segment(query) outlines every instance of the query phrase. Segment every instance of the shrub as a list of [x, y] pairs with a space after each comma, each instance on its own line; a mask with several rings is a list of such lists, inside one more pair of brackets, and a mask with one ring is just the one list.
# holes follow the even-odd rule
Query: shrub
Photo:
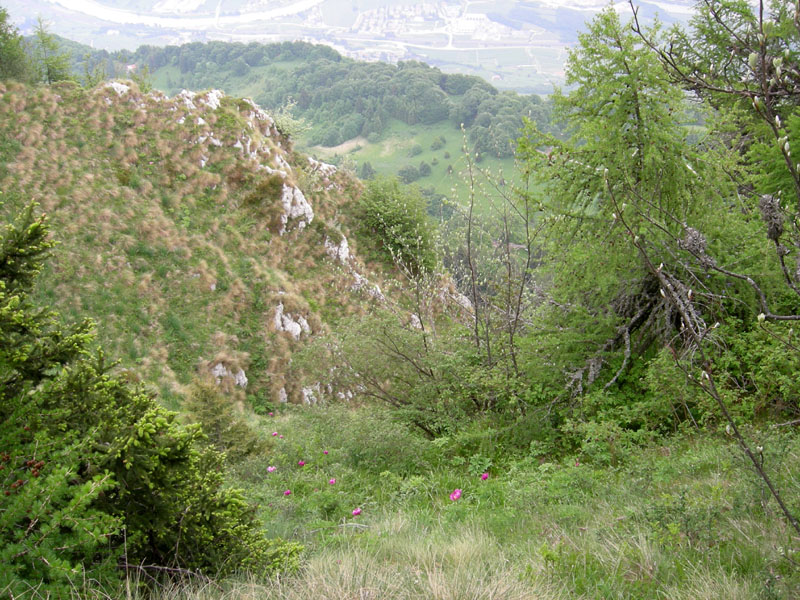
[[90, 321], [63, 329], [56, 315], [33, 306], [28, 293], [52, 244], [43, 218], [35, 218], [30, 207], [0, 232], [0, 465], [1, 508], [0, 518], [0, 587], [15, 596], [36, 587], [41, 596], [68, 597], [72, 582], [89, 578], [110, 580], [124, 557], [129, 565], [149, 564], [223, 574], [244, 568], [264, 572], [280, 564], [294, 564], [300, 548], [263, 538], [252, 511], [240, 491], [225, 488], [221, 454], [201, 444], [205, 436], [199, 426], [180, 426], [175, 414], [158, 405], [149, 393], [111, 375], [102, 351], [92, 350], [93, 334]]
[[201, 425], [210, 445], [216, 450], [224, 453], [229, 462], [237, 462], [246, 457], [263, 451], [266, 447], [264, 442], [246, 422], [235, 406], [234, 400], [226, 395], [211, 379], [195, 380], [190, 387], [183, 406], [190, 420]]
[[420, 178], [420, 173], [418, 168], [412, 165], [406, 165], [399, 170], [398, 173], [399, 178], [403, 181], [403, 183], [409, 184], [415, 181]]
[[424, 271], [432, 272], [436, 265], [436, 256], [434, 246], [434, 231], [427, 218], [426, 203], [419, 191], [414, 188], [402, 188], [396, 179], [379, 178], [370, 181], [360, 201], [359, 208], [362, 214], [364, 226], [375, 232], [382, 246], [392, 259], [408, 268], [413, 274], [417, 275]]

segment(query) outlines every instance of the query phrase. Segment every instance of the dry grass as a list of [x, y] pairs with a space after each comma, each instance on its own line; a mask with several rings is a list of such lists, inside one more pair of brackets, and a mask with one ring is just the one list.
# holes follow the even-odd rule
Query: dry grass
[[401, 516], [391, 516], [372, 526], [378, 531], [375, 547], [365, 548], [354, 542], [339, 548], [323, 551], [311, 557], [299, 574], [265, 581], [230, 582], [222, 586], [212, 583], [189, 586], [166, 587], [159, 590], [153, 600], [308, 600], [556, 600], [568, 597], [555, 587], [544, 582], [526, 579], [508, 560], [497, 543], [478, 530], [468, 529], [447, 535], [441, 530], [431, 532]]

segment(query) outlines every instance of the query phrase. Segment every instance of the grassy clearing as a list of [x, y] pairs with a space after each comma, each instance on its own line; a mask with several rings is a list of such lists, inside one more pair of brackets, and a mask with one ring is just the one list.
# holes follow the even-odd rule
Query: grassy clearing
[[[431, 188], [437, 193], [463, 204], [469, 198], [469, 188], [466, 170], [468, 161], [463, 152], [463, 133], [449, 123], [440, 123], [429, 126], [410, 126], [395, 120], [378, 142], [370, 142], [362, 137], [333, 148], [316, 146], [308, 148], [308, 152], [326, 160], [348, 163], [359, 174], [364, 163], [369, 163], [376, 172], [381, 174], [396, 175], [406, 166], [419, 167], [422, 162], [430, 166], [430, 174], [419, 178], [413, 183], [422, 188]], [[489, 172], [498, 179], [504, 177], [511, 183], [515, 174], [514, 159], [488, 156], [475, 166], [477, 170]], [[489, 212], [490, 194], [478, 194], [479, 209]]]
[[[800, 575], [796, 568], [798, 544], [728, 438], [695, 435], [681, 436], [632, 453], [615, 469], [596, 467], [574, 456], [551, 462], [521, 456], [493, 463], [486, 481], [455, 449], [428, 442], [392, 422], [388, 414], [378, 410], [333, 407], [281, 412], [258, 423], [272, 443], [268, 454], [238, 465], [236, 482], [249, 490], [272, 534], [291, 537], [307, 545], [304, 566], [299, 574], [267, 582], [241, 581], [221, 583], [225, 591], [211, 586], [161, 590], [164, 598], [482, 598], [624, 598], [639, 599], [796, 598], [800, 590]], [[800, 439], [752, 432], [765, 441], [765, 458], [786, 497], [796, 506], [800, 488], [792, 468], [800, 457]], [[461, 498], [453, 502], [449, 496], [456, 487], [462, 490]]]

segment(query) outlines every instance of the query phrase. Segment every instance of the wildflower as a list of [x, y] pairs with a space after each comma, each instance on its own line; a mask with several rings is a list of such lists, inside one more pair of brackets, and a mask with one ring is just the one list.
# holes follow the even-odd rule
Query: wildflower
[[305, 461], [301, 460], [299, 461], [298, 462], [298, 466], [303, 467], [305, 465]]
[[352, 515], [355, 517], [361, 514], [362, 511], [361, 508], [357, 508], [352, 511]]
[[284, 437], [285, 436], [281, 435], [280, 434], [279, 439], [283, 439]]
[[331, 485], [335, 485], [336, 484], [336, 480], [335, 478], [331, 478], [328, 483]]
[[324, 450], [323, 453], [324, 455], [328, 455], [328, 451], [326, 450]]
[[451, 493], [449, 497], [450, 497], [451, 501], [456, 501], [460, 499], [462, 492], [462, 490], [457, 488]]
[[284, 491], [284, 495], [287, 496], [291, 495], [291, 490], [288, 489]]
[[273, 412], [269, 412], [268, 415], [268, 416], [273, 417], [274, 415], [274, 413]]
[[272, 435], [273, 437], [278, 436], [278, 432], [273, 432]]
[[481, 474], [480, 478], [484, 481], [488, 479], [489, 475], [489, 473], [487, 472], [485, 472]]
[[274, 466], [268, 466], [267, 471], [270, 472], [270, 473], [275, 471], [276, 469], [276, 467]]

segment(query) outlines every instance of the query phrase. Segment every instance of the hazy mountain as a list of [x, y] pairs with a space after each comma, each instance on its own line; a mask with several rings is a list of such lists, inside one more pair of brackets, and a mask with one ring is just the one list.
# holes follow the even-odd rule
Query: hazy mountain
[[[481, 75], [502, 88], [545, 93], [561, 80], [566, 53], [587, 20], [608, 3], [603, 0], [551, 0], [488, 2], [465, 0], [441, 0], [423, 3], [400, 3], [387, 0], [5, 0], [3, 4], [23, 33], [31, 29], [39, 15], [48, 20], [54, 33], [104, 49], [133, 49], [143, 44], [164, 45], [196, 41], [222, 40], [239, 42], [298, 40], [324, 43], [353, 58], [393, 62], [415, 58], [449, 71]], [[641, 14], [649, 19], [657, 13], [667, 23], [685, 19], [692, 9], [689, 0], [640, 3]], [[631, 11], [627, 3], [619, 2], [620, 12]]]

